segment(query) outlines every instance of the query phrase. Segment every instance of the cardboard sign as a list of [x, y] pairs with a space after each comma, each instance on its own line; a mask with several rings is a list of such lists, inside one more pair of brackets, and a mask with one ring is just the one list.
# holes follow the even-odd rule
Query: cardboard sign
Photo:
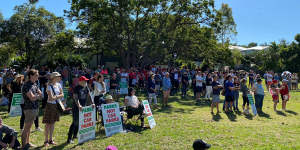
[[20, 105], [22, 101], [23, 97], [22, 98], [22, 93], [13, 93], [13, 97], [12, 99], [10, 111], [9, 115], [13, 117], [17, 116], [21, 116], [22, 114], [22, 110]]
[[156, 123], [152, 114], [150, 106], [148, 100], [143, 100], [143, 104], [145, 112], [147, 116], [148, 122], [151, 129], [155, 127], [156, 125]]
[[254, 103], [252, 94], [247, 94], [248, 99], [251, 106], [252, 111], [254, 115], [257, 115], [257, 112], [256, 107]]
[[95, 108], [92, 108], [92, 106], [86, 106], [88, 107], [83, 107], [82, 111], [79, 112], [79, 125], [78, 140], [78, 144], [80, 144], [95, 138], [95, 126], [96, 118]]
[[128, 94], [128, 86], [127, 82], [120, 82], [120, 94]]
[[107, 137], [112, 136], [112, 135], [123, 131], [123, 127], [120, 114], [119, 104], [117, 103], [113, 103], [109, 104], [105, 104], [101, 105], [102, 115], [103, 113], [103, 119], [104, 123], [105, 131]]

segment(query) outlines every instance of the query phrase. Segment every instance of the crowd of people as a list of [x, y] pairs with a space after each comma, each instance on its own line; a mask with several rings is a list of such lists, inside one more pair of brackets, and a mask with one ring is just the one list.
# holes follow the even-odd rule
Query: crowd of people
[[[39, 126], [39, 109], [43, 109], [43, 119], [45, 138], [44, 145], [47, 146], [56, 144], [53, 138], [53, 134], [55, 127], [55, 122], [59, 121], [60, 114], [60, 110], [58, 110], [57, 103], [62, 102], [67, 106], [64, 96], [63, 88], [69, 87], [69, 94], [73, 100], [72, 107], [72, 115], [73, 120], [68, 133], [68, 143], [73, 143], [73, 139], [77, 138], [79, 123], [79, 111], [86, 106], [91, 106], [98, 109], [101, 104], [119, 101], [120, 96], [124, 96], [124, 104], [127, 108], [128, 117], [130, 118], [137, 114], [141, 120], [141, 126], [144, 126], [143, 110], [143, 106], [135, 94], [144, 92], [147, 96], [150, 104], [155, 108], [159, 107], [160, 96], [162, 108], [169, 107], [168, 100], [170, 95], [181, 95], [183, 98], [187, 96], [189, 89], [193, 94], [195, 100], [199, 101], [203, 99], [211, 100], [211, 114], [215, 107], [220, 114], [219, 106], [221, 94], [225, 97], [223, 107], [223, 111], [228, 112], [239, 111], [239, 96], [241, 91], [243, 102], [242, 108], [245, 114], [249, 113], [249, 105], [248, 94], [254, 94], [255, 105], [259, 113], [263, 108], [263, 102], [266, 88], [272, 96], [274, 104], [274, 110], [277, 111], [277, 106], [280, 96], [282, 101], [282, 109], [286, 111], [286, 106], [287, 102], [290, 98], [289, 91], [297, 88], [298, 82], [297, 74], [293, 74], [286, 72], [280, 75], [271, 71], [267, 72], [263, 75], [258, 74], [251, 70], [248, 72], [242, 70], [238, 71], [233, 70], [227, 71], [201, 71], [200, 69], [176, 68], [166, 68], [153, 66], [149, 66], [145, 68], [132, 68], [128, 69], [120, 68], [116, 68], [110, 71], [99, 66], [97, 69], [93, 70], [85, 68], [72, 67], [58, 67], [51, 72], [48, 68], [43, 66], [38, 70], [27, 68], [18, 74], [14, 69], [6, 69], [0, 75], [0, 80], [3, 97], [2, 102], [6, 99], [8, 102], [8, 112], [10, 112], [10, 107], [12, 100], [13, 93], [22, 93], [23, 97], [23, 101], [21, 105], [22, 111], [22, 115], [20, 119], [20, 124], [22, 143], [24, 149], [34, 146], [30, 141], [31, 126], [34, 122], [36, 130], [41, 130]], [[11, 136], [6, 141], [12, 149], [20, 145], [15, 137], [16, 132], [12, 129], [4, 126], [3, 132], [0, 126], [0, 136], [4, 131]], [[121, 84], [125, 83], [128, 90], [125, 93], [121, 92]], [[5, 140], [0, 141], [0, 146], [7, 147], [8, 145], [3, 143]], [[265, 89], [262, 83], [262, 78], [265, 78]], [[39, 100], [42, 103], [40, 108]]]

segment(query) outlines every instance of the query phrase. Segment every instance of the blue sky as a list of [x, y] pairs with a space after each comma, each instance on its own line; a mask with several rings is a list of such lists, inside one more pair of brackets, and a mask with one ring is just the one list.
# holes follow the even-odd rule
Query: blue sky
[[[298, 33], [300, 33], [300, 0], [215, 0], [218, 9], [222, 3], [228, 3], [231, 8], [233, 12], [233, 16], [237, 25], [238, 35], [233, 39], [232, 43], [237, 43], [241, 45], [245, 45], [251, 42], [257, 42], [258, 44], [267, 43], [274, 41], [278, 42], [279, 40], [284, 39], [290, 42], [294, 40], [294, 36]], [[58, 16], [63, 16], [63, 9], [69, 9], [70, 5], [67, 0], [40, 0], [37, 4], [39, 6], [43, 6], [49, 11], [54, 13]], [[14, 12], [14, 6], [22, 4], [28, 0], [0, 0], [0, 10], [3, 15], [6, 19], [10, 17]], [[74, 28], [76, 25], [67, 22], [67, 28]]]

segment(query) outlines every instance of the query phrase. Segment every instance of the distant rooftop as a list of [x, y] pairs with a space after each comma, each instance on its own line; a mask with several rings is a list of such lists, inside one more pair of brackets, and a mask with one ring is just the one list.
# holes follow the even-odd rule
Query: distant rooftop
[[257, 46], [249, 48], [247, 48], [239, 46], [229, 46], [229, 49], [233, 50], [236, 49], [242, 52], [251, 51], [259, 51], [264, 50], [270, 47], [268, 46]]

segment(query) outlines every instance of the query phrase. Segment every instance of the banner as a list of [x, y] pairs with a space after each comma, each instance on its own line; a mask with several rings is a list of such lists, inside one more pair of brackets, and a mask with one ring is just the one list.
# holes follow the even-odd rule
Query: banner
[[96, 120], [95, 108], [92, 108], [92, 106], [86, 106], [88, 107], [83, 107], [82, 111], [79, 112], [79, 125], [78, 140], [78, 144], [80, 144], [95, 138], [95, 124]]
[[254, 115], [257, 115], [257, 112], [256, 107], [254, 103], [252, 94], [247, 94], [248, 99], [251, 106], [252, 111]]
[[112, 136], [112, 135], [123, 131], [122, 121], [121, 119], [119, 105], [118, 103], [112, 103], [110, 104], [104, 104], [101, 106], [102, 110], [103, 118], [104, 123], [105, 131], [107, 137]]
[[128, 94], [128, 83], [126, 82], [120, 82], [120, 94]]
[[150, 106], [148, 100], [143, 100], [143, 104], [145, 112], [147, 116], [148, 122], [151, 129], [155, 127], [156, 125], [156, 123], [152, 114]]
[[13, 117], [17, 116], [21, 116], [22, 114], [22, 110], [20, 105], [22, 101], [23, 97], [22, 98], [22, 93], [13, 93], [13, 97], [12, 99], [10, 111], [9, 115]]

